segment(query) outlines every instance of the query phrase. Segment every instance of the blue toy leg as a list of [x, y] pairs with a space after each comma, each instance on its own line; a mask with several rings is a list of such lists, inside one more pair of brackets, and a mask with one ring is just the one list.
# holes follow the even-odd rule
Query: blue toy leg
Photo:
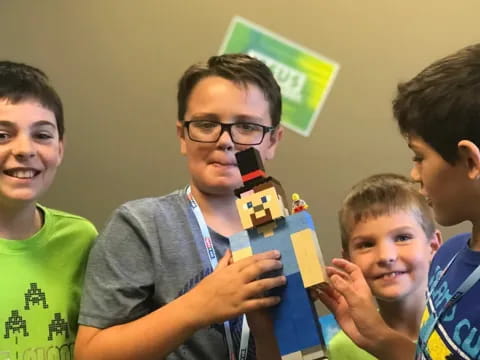
[[288, 286], [277, 290], [280, 292], [281, 302], [272, 309], [274, 321], [275, 335], [277, 340], [281, 355], [286, 355], [298, 351], [322, 344], [322, 337], [315, 310], [306, 290], [303, 285], [300, 273], [296, 273], [287, 276], [287, 282]]

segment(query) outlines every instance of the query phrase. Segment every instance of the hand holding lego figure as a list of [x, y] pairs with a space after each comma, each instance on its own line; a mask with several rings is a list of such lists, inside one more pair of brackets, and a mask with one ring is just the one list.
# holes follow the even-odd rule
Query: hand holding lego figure
[[366, 349], [372, 348], [372, 340], [377, 338], [382, 328], [389, 328], [377, 311], [372, 293], [359, 267], [356, 265], [344, 259], [333, 259], [332, 263], [335, 267], [327, 266], [327, 273], [330, 279], [330, 284], [325, 286], [317, 286], [312, 289], [313, 295], [324, 303], [333, 314], [344, 332], [359, 346]]
[[277, 304], [281, 299], [277, 296], [261, 296], [268, 290], [285, 284], [285, 276], [280, 276], [269, 278], [259, 278], [264, 273], [280, 269], [282, 265], [279, 260], [280, 256], [279, 252], [275, 251], [264, 252], [235, 263], [231, 262], [231, 252], [228, 250], [213, 272], [199, 283], [188, 295], [192, 300], [191, 304], [198, 309], [194, 313], [199, 315], [205, 325], [222, 322], [240, 315]]

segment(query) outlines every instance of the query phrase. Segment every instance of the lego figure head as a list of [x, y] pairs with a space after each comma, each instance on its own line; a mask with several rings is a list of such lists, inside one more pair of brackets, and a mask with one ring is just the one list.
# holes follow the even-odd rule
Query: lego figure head
[[240, 197], [236, 202], [238, 212], [240, 216], [243, 228], [248, 229], [265, 225], [285, 216], [286, 214], [285, 198], [283, 189], [278, 181], [271, 177], [266, 177], [261, 158], [258, 152], [255, 148], [250, 148], [236, 154], [237, 163], [241, 173], [244, 186], [235, 190], [235, 194]]
[[423, 307], [425, 299], [424, 293], [426, 289], [429, 265], [434, 253], [439, 246], [441, 240], [439, 232], [435, 230], [432, 212], [425, 199], [418, 191], [413, 182], [402, 176], [391, 174], [373, 175], [355, 185], [345, 199], [339, 214], [343, 254], [346, 258], [359, 266], [374, 295], [379, 302], [403, 301], [414, 300]]
[[207, 62], [191, 66], [180, 79], [177, 98], [178, 108], [177, 134], [180, 140], [181, 151], [187, 158], [193, 191], [198, 189], [205, 193], [215, 195], [232, 195], [235, 188], [241, 186], [241, 178], [236, 164], [235, 153], [252, 146], [258, 149], [261, 157], [265, 160], [273, 158], [277, 144], [281, 138], [283, 131], [279, 125], [281, 110], [281, 98], [280, 89], [268, 67], [259, 60], [243, 54], [227, 54], [211, 57]]
[[292, 196], [292, 213], [295, 213], [308, 209], [308, 204], [302, 199], [300, 197], [298, 193], [293, 193]]
[[401, 132], [407, 138], [409, 146], [415, 154], [411, 177], [422, 184], [422, 192], [427, 196], [434, 210], [437, 222], [446, 226], [457, 224], [465, 220], [476, 222], [480, 220], [478, 213], [478, 200], [480, 200], [480, 96], [480, 43], [465, 48], [430, 65], [409, 81], [398, 86], [398, 93], [393, 104], [393, 111]]
[[28, 65], [6, 61], [0, 61], [0, 203], [15, 207], [35, 204], [37, 200], [50, 186], [63, 157], [63, 110], [61, 100], [49, 83], [47, 77], [42, 71]]

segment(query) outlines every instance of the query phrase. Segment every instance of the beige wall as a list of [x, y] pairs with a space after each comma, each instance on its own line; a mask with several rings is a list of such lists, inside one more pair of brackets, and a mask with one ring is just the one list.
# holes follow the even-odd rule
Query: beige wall
[[[390, 105], [397, 81], [408, 79], [435, 59], [480, 39], [478, 20], [480, 5], [479, 1], [415, 0], [326, 1], [322, 0], [273, 1], [177, 0], [88, 0], [78, 1], [56, 0], [0, 0], [0, 58], [32, 63], [47, 72], [63, 98], [66, 109], [67, 133], [67, 154], [53, 190], [44, 199], [44, 204], [84, 215], [101, 227], [111, 211], [124, 201], [140, 197], [164, 194], [185, 184], [188, 179], [184, 159], [179, 155], [175, 132], [176, 109], [175, 104], [176, 81], [186, 67], [217, 52], [231, 18], [240, 15], [339, 62], [342, 68], [310, 138], [305, 138], [288, 131], [276, 159], [267, 166], [269, 173], [282, 181], [287, 192], [299, 192], [308, 201], [317, 225], [319, 238], [327, 260], [339, 253], [339, 233], [337, 227], [336, 212], [343, 195], [354, 182], [372, 173], [388, 171], [408, 173], [411, 155], [398, 134], [391, 116]], [[469, 227], [462, 226], [446, 231], [446, 236]]]

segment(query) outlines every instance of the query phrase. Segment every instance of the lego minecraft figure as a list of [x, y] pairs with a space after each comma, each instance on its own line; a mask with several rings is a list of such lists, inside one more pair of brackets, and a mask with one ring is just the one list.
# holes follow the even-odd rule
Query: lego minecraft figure
[[60, 313], [54, 313], [54, 318], [48, 326], [49, 332], [48, 340], [51, 341], [53, 340], [53, 334], [55, 331], [55, 335], [61, 335], [64, 331], [65, 333], [65, 338], [69, 338], [69, 332], [68, 323], [62, 318]]
[[23, 337], [29, 336], [29, 334], [27, 330], [26, 322], [19, 313], [18, 310], [12, 310], [11, 315], [5, 323], [5, 331], [4, 338], [6, 339], [10, 338], [10, 332], [14, 333], [12, 334], [23, 332]]
[[292, 196], [293, 203], [292, 204], [292, 213], [295, 213], [308, 209], [308, 204], [302, 199], [300, 197], [298, 193], [293, 193]]
[[245, 231], [232, 235], [230, 242], [234, 261], [262, 252], [275, 249], [280, 251], [283, 265], [283, 273], [287, 278], [287, 285], [273, 291], [281, 297], [281, 302], [272, 308], [275, 336], [282, 356], [290, 354], [296, 358], [309, 359], [320, 359], [323, 354], [320, 350], [323, 345], [323, 341], [315, 309], [308, 293], [309, 287], [326, 282], [327, 278], [312, 219], [306, 210], [289, 216], [287, 208], [285, 194], [281, 185], [276, 179], [266, 176], [260, 156], [256, 149], [250, 148], [236, 154], [238, 166], [241, 173], [244, 186], [235, 190], [238, 211]]

